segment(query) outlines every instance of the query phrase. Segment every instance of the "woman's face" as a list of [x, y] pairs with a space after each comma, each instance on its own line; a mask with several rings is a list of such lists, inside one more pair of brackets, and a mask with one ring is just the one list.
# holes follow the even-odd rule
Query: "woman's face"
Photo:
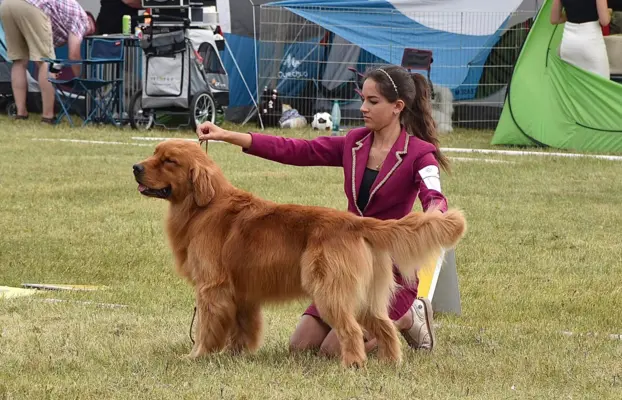
[[403, 107], [403, 102], [399, 100], [393, 103], [389, 102], [380, 92], [375, 81], [371, 79], [366, 79], [363, 85], [362, 92], [362, 104], [359, 110], [362, 112], [365, 125], [366, 128], [374, 131], [378, 131], [391, 124], [394, 120], [399, 118], [399, 113]]

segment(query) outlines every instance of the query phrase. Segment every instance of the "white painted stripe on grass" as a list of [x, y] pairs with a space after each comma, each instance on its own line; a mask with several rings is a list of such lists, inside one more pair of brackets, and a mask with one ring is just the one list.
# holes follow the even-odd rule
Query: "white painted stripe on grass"
[[121, 142], [113, 141], [106, 141], [84, 140], [75, 139], [55, 138], [33, 138], [30, 140], [37, 141], [60, 142], [80, 143], [89, 144], [97, 144], [118, 145], [122, 145], [145, 146], [150, 146], [152, 145], [140, 143]]
[[458, 148], [441, 148], [441, 151], [447, 152], [470, 153], [496, 154], [509, 155], [527, 155], [546, 156], [561, 157], [580, 158], [584, 157], [617, 161], [622, 161], [622, 156], [603, 155], [593, 154], [564, 153], [554, 152], [521, 151], [511, 150], [476, 149]]
[[[521, 151], [515, 150], [505, 150], [483, 149], [453, 148], [441, 148], [442, 151], [450, 152], [467, 153], [499, 154], [506, 155], [530, 155], [545, 156], [578, 158], [582, 157], [591, 158], [604, 159], [609, 160], [622, 161], [622, 156], [616, 156], [592, 154], [566, 153], [554, 152]], [[175, 138], [157, 137], [132, 137], [133, 140], [158, 141], [170, 140]], [[183, 140], [196, 141], [196, 139], [186, 138], [182, 138]], [[209, 142], [223, 142], [214, 140]], [[494, 161], [498, 163], [503, 161]]]
[[[163, 141], [175, 139], [179, 139], [189, 141], [195, 141], [195, 142], [199, 139], [193, 138], [176, 138], [156, 137], [131, 137], [132, 140], [147, 141]], [[210, 140], [209, 143], [221, 143], [224, 141], [216, 140]]]
[[42, 299], [43, 302], [50, 303], [67, 303], [87, 305], [94, 305], [99, 307], [116, 308], [125, 308], [129, 306], [123, 304], [103, 303], [96, 302], [90, 301], [66, 300], [60, 299], [48, 298], [46, 299]]
[[513, 161], [500, 160], [492, 159], [480, 158], [460, 157], [448, 157], [451, 159], [455, 161], [474, 161], [478, 162], [497, 163], [502, 163], [515, 164], [515, 162]]
[[583, 336], [590, 337], [606, 337], [612, 340], [622, 340], [622, 334], [602, 334], [589, 332], [587, 333], [576, 333], [569, 331], [562, 331], [561, 334], [565, 336], [574, 336], [585, 337]]
[[[607, 333], [589, 332], [585, 333], [568, 331], [561, 330], [556, 332], [557, 333], [567, 337], [585, 337], [604, 338], [612, 340], [618, 340], [622, 341], [622, 334], [616, 333]], [[452, 323], [434, 322], [433, 324], [435, 329], [444, 329], [467, 330], [480, 330], [480, 328], [476, 328], [471, 326], [465, 325], [461, 325]]]

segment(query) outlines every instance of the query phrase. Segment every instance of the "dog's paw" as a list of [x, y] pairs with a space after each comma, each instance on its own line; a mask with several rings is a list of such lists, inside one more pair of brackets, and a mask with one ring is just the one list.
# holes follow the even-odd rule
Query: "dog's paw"
[[397, 349], [391, 350], [385, 348], [379, 347], [378, 352], [378, 361], [389, 364], [394, 364], [399, 365], [402, 361], [402, 356], [401, 349]]
[[367, 359], [366, 356], [360, 356], [349, 354], [347, 354], [342, 357], [342, 366], [346, 368], [352, 368], [357, 369], [364, 368], [366, 364]]
[[188, 354], [183, 357], [186, 359], [192, 361], [196, 360], [205, 354], [205, 351], [200, 347], [194, 347]]

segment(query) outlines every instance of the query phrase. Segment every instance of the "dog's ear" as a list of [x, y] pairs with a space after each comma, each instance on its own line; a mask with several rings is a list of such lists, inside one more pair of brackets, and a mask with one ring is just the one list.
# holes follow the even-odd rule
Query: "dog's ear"
[[211, 182], [210, 179], [208, 170], [205, 167], [196, 165], [191, 171], [191, 177], [194, 193], [194, 197], [195, 203], [200, 207], [206, 207], [215, 195], [215, 191]]

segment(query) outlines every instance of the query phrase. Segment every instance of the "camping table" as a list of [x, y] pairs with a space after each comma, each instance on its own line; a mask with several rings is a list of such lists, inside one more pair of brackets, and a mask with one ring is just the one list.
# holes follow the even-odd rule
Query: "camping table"
[[[94, 39], [116, 39], [123, 40], [124, 44], [124, 53], [123, 70], [124, 75], [120, 90], [122, 94], [116, 111], [117, 115], [121, 116], [121, 120], [123, 124], [129, 122], [129, 112], [128, 108], [131, 99], [135, 92], [141, 88], [141, 80], [140, 82], [141, 72], [142, 52], [138, 42], [138, 38], [133, 35], [113, 34], [105, 35], [94, 35], [85, 37], [85, 44], [86, 54], [88, 54], [91, 45]], [[111, 75], [105, 77], [115, 79], [116, 71], [111, 68], [110, 71], [105, 71]], [[86, 104], [87, 114], [92, 108], [92, 104]]]

